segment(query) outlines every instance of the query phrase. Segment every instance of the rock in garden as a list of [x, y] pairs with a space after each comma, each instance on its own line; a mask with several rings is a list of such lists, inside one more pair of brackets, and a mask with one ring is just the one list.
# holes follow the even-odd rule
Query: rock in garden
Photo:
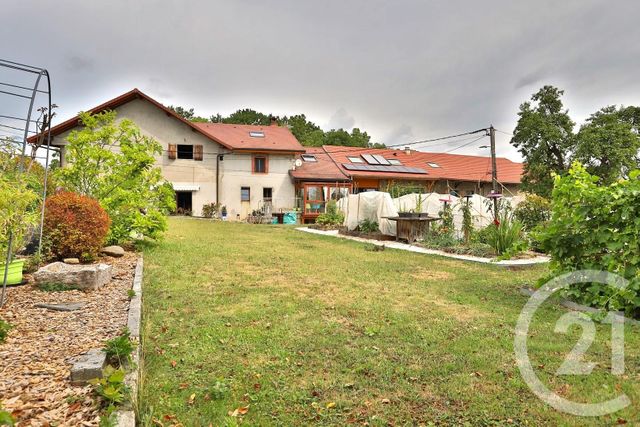
[[64, 258], [63, 261], [64, 263], [69, 264], [80, 264], [80, 262], [78, 258]]
[[86, 302], [72, 302], [68, 303], [51, 304], [41, 303], [35, 304], [35, 307], [48, 309], [55, 311], [64, 311], [62, 312], [74, 311], [82, 309], [86, 304]]
[[71, 383], [75, 385], [81, 385], [94, 378], [102, 377], [102, 369], [104, 368], [106, 361], [106, 354], [100, 349], [91, 349], [85, 354], [78, 357], [73, 364], [70, 375]]
[[101, 250], [102, 254], [104, 254], [113, 257], [120, 257], [124, 256], [125, 252], [123, 248], [119, 246], [112, 246], [105, 247]]
[[56, 262], [40, 268], [34, 275], [35, 285], [52, 284], [63, 284], [73, 286], [82, 290], [95, 290], [105, 285], [111, 281], [112, 277], [112, 266], [105, 264], [77, 265], [67, 264], [60, 262]]

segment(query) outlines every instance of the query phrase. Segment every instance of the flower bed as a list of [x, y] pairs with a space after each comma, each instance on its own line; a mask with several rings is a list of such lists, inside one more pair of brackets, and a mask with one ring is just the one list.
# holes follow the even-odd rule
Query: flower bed
[[[2, 406], [16, 418], [20, 425], [98, 425], [99, 415], [90, 386], [72, 386], [69, 380], [69, 370], [73, 359], [93, 348], [102, 348], [106, 340], [116, 337], [126, 325], [129, 306], [128, 292], [132, 284], [137, 255], [127, 252], [123, 258], [103, 258], [98, 261], [111, 264], [114, 270], [112, 282], [99, 289], [88, 293], [75, 290], [60, 292], [45, 292], [31, 285], [8, 288], [8, 302], [0, 311], [0, 317], [12, 325], [7, 340], [0, 345], [0, 393]], [[52, 311], [34, 306], [39, 303], [64, 303], [85, 301], [87, 303], [81, 310], [68, 312]]]

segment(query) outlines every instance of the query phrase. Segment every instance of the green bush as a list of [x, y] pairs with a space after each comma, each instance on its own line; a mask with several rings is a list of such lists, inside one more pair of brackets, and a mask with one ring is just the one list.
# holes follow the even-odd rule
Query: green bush
[[0, 320], [0, 343], [2, 343], [5, 341], [9, 331], [12, 327], [9, 323], [1, 319]]
[[366, 219], [362, 221], [361, 221], [358, 226], [359, 230], [360, 231], [364, 233], [375, 233], [379, 231], [379, 225], [377, 221], [375, 221]]
[[26, 181], [22, 180], [11, 171], [5, 168], [6, 162], [0, 162], [0, 253], [5, 254], [8, 247], [9, 235], [12, 234], [12, 255], [18, 252], [24, 245], [30, 232], [33, 228], [38, 223], [40, 199], [36, 193], [31, 189]]
[[[107, 238], [108, 243], [115, 244], [145, 237], [158, 239], [167, 228], [167, 214], [175, 209], [175, 194], [170, 183], [163, 179], [160, 168], [155, 166], [156, 160], [155, 156], [162, 154], [162, 146], [158, 141], [144, 135], [132, 121], [127, 119], [116, 121], [116, 112], [109, 111], [93, 115], [86, 113], [79, 114], [82, 126], [69, 134], [65, 154], [67, 165], [56, 170], [55, 176], [62, 187], [70, 191], [97, 199], [109, 215], [112, 221]], [[117, 151], [112, 147], [119, 147]]]
[[203, 205], [202, 210], [202, 216], [206, 218], [211, 218], [215, 217], [218, 213], [220, 207], [220, 203], [211, 203]]
[[533, 231], [538, 225], [543, 224], [550, 219], [551, 211], [551, 204], [549, 200], [536, 194], [527, 194], [524, 200], [518, 204], [514, 210], [513, 214], [516, 219], [521, 222], [526, 231]]
[[15, 425], [15, 420], [10, 413], [2, 409], [2, 407], [0, 404], [0, 426], [7, 426], [11, 427]]
[[322, 225], [335, 226], [339, 226], [343, 224], [344, 220], [344, 214], [338, 210], [336, 201], [330, 200], [326, 205], [326, 209], [325, 213], [319, 215], [316, 220], [316, 223]]
[[536, 234], [543, 248], [553, 258], [550, 267], [553, 276], [581, 269], [593, 269], [615, 273], [629, 280], [630, 284], [623, 292], [604, 284], [588, 283], [571, 285], [564, 294], [580, 303], [609, 310], [620, 310], [633, 317], [640, 317], [640, 246], [637, 241], [640, 234], [640, 170], [630, 172], [629, 179], [621, 180], [609, 185], [598, 185], [599, 178], [589, 174], [581, 164], [575, 162], [567, 175], [555, 177], [552, 199], [552, 213], [549, 223]]
[[524, 237], [522, 223], [514, 219], [507, 210], [504, 210], [499, 217], [498, 224], [492, 224], [485, 228], [480, 234], [480, 238], [485, 240], [485, 243], [492, 247], [498, 257], [509, 258], [527, 249], [527, 243]]
[[106, 407], [122, 403], [125, 399], [126, 394], [128, 390], [124, 382], [125, 376], [125, 371], [121, 368], [114, 368], [109, 365], [103, 370], [103, 376], [89, 381], [90, 384], [93, 385], [94, 391], [103, 401], [103, 405]]
[[119, 365], [122, 365], [126, 362], [130, 361], [132, 352], [134, 351], [134, 345], [130, 339], [130, 333], [128, 329], [120, 335], [106, 342], [103, 350], [106, 354], [107, 359], [112, 363]]
[[432, 230], [428, 230], [423, 237], [422, 245], [429, 248], [434, 249], [442, 249], [452, 247], [460, 244], [460, 241], [454, 237], [453, 233], [447, 231], [441, 228]]

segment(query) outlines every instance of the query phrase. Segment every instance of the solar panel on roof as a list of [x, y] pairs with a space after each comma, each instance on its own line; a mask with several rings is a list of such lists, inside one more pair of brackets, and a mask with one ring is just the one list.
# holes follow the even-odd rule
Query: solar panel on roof
[[368, 154], [362, 154], [362, 157], [371, 165], [379, 165], [380, 163], [379, 161], [375, 159], [372, 155]]
[[373, 157], [382, 165], [390, 165], [390, 162], [381, 155], [374, 154]]
[[342, 165], [345, 169], [355, 171], [387, 172], [405, 173], [420, 174], [427, 174], [426, 170], [419, 168], [410, 167], [402, 166], [380, 165], [363, 165], [347, 163], [342, 163]]

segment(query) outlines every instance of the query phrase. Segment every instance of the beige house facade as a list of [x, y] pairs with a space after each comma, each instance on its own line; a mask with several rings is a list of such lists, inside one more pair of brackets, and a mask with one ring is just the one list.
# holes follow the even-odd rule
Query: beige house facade
[[[137, 125], [143, 134], [156, 140], [162, 145], [162, 154], [156, 157], [156, 163], [165, 179], [173, 185], [176, 195], [179, 212], [200, 216], [204, 205], [216, 202], [226, 207], [227, 218], [231, 220], [242, 220], [253, 211], [267, 206], [272, 210], [289, 210], [295, 207], [295, 188], [289, 172], [294, 168], [297, 154], [305, 151], [288, 129], [277, 126], [252, 126], [221, 124], [211, 124], [204, 126], [189, 122], [136, 89], [91, 110], [92, 114], [107, 110], [117, 111], [117, 120], [129, 119]], [[52, 128], [52, 145], [60, 147], [62, 167], [66, 164], [65, 149], [69, 133], [78, 128], [78, 118], [76, 117]]]

